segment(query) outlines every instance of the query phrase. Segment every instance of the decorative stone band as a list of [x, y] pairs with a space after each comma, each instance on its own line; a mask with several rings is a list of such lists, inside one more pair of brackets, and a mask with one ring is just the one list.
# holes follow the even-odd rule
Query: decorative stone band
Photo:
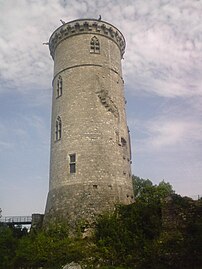
[[[55, 74], [53, 79], [52, 84], [53, 86], [54, 81], [56, 78], [57, 77], [65, 71], [71, 69], [82, 67], [99, 67], [103, 68], [103, 65], [101, 64], [81, 64], [79, 65], [73, 65], [64, 69], [59, 71], [59, 72]], [[120, 75], [118, 71], [112, 68], [109, 68], [110, 71], [111, 69], [111, 71], [116, 73], [120, 78], [123, 82], [124, 84], [124, 81], [122, 77]]]
[[51, 36], [49, 40], [49, 44], [50, 54], [54, 60], [54, 56], [55, 50], [58, 44], [65, 39], [74, 35], [84, 34], [88, 34], [91, 33], [97, 35], [103, 35], [115, 42], [118, 46], [120, 50], [121, 56], [122, 58], [125, 51], [125, 45], [126, 45], [124, 37], [120, 31], [117, 28], [110, 24], [106, 22], [93, 19], [83, 19], [79, 20], [75, 20], [64, 24], [55, 30]]

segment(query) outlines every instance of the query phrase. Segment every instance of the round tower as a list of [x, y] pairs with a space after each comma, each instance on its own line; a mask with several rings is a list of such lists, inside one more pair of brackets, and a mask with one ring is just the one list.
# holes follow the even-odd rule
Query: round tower
[[61, 218], [73, 224], [80, 220], [92, 220], [95, 215], [113, 209], [116, 204], [130, 204], [133, 200], [133, 193], [131, 173], [131, 159], [129, 131], [126, 120], [124, 90], [124, 82], [122, 76], [121, 61], [125, 48], [125, 40], [121, 32], [111, 24], [103, 21], [92, 19], [81, 19], [65, 23], [53, 32], [49, 41], [50, 53], [54, 61], [51, 138], [50, 175], [50, 182], [44, 221], [45, 223], [54, 222]]

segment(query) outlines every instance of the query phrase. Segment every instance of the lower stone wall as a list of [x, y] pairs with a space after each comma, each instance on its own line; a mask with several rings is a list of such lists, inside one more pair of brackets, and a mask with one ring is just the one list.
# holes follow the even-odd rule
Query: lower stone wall
[[65, 186], [58, 188], [49, 191], [47, 202], [45, 215], [44, 220], [44, 225], [54, 222], [63, 221], [67, 222], [71, 227], [75, 227], [78, 223], [85, 220], [90, 223], [94, 221], [96, 216], [107, 211], [111, 211], [114, 210], [116, 204], [131, 204], [133, 197], [131, 194], [131, 190], [127, 189], [126, 187], [122, 188], [120, 186], [112, 185], [101, 184], [97, 185], [79, 185], [73, 185]]

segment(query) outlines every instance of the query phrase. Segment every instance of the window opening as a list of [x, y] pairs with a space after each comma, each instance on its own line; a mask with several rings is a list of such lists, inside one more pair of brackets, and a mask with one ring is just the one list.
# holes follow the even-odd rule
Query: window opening
[[127, 144], [127, 140], [126, 142], [125, 138], [121, 137], [121, 144], [123, 151], [123, 160], [124, 158], [125, 160], [128, 155]]
[[76, 154], [71, 154], [69, 155], [69, 159], [70, 163], [69, 161], [70, 169], [70, 173], [73, 174], [71, 173], [76, 173]]
[[57, 98], [61, 96], [62, 94], [62, 78], [63, 77], [59, 76], [57, 82]]
[[62, 130], [62, 126], [61, 119], [58, 115], [56, 122], [55, 131], [55, 140], [57, 141], [61, 139]]
[[122, 136], [121, 139], [121, 143], [123, 147], [126, 147], [127, 142], [126, 141]]
[[108, 185], [109, 188], [112, 189], [112, 185]]
[[96, 39], [98, 38], [94, 36], [91, 40], [90, 43], [90, 52], [93, 53], [99, 54], [100, 52], [100, 44], [98, 39]]

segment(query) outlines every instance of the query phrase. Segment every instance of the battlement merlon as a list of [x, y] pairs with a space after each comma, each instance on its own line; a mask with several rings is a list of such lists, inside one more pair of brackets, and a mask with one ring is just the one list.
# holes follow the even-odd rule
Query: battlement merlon
[[122, 33], [115, 27], [107, 22], [99, 20], [93, 19], [78, 19], [80, 20], [76, 20], [65, 23], [55, 30], [51, 36], [49, 40], [49, 45], [50, 53], [54, 61], [54, 56], [55, 50], [58, 44], [65, 39], [72, 36], [82, 34], [89, 34], [89, 33], [97, 35], [103, 35], [107, 37], [116, 43], [120, 49], [121, 57], [122, 58], [125, 51], [125, 48], [126, 44], [125, 39]]

